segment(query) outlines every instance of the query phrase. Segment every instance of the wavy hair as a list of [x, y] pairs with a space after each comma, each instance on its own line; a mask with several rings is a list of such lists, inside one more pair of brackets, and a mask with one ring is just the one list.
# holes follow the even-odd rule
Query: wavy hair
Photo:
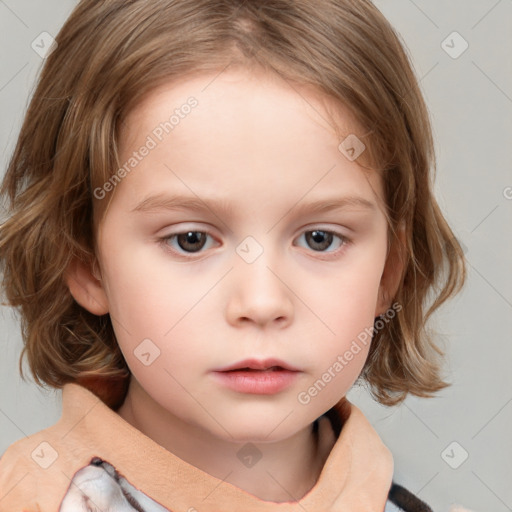
[[398, 404], [409, 394], [428, 396], [448, 385], [442, 378], [441, 354], [426, 321], [441, 304], [461, 289], [467, 276], [463, 252], [433, 196], [435, 158], [429, 115], [407, 52], [389, 23], [370, 0], [111, 0], [81, 0], [56, 37], [57, 47], [45, 60], [0, 191], [8, 213], [0, 229], [0, 262], [7, 303], [19, 310], [24, 344], [18, 367], [22, 376], [25, 356], [37, 384], [60, 388], [69, 381], [83, 384], [115, 409], [123, 402], [131, 374], [116, 341], [109, 315], [94, 316], [75, 302], [65, 282], [64, 273], [74, 258], [94, 265], [96, 251], [94, 219], [103, 215], [107, 201], [96, 202], [92, 192], [106, 182], [119, 167], [118, 138], [121, 123], [131, 109], [155, 88], [187, 74], [224, 69], [227, 65], [258, 66], [291, 82], [311, 85], [314, 89], [348, 108], [363, 129], [360, 138], [366, 146], [370, 168], [382, 171], [390, 241], [396, 241], [398, 226], [404, 225], [406, 243], [401, 255], [405, 268], [394, 300], [402, 306], [393, 319], [375, 332], [362, 376], [376, 399], [386, 405]]

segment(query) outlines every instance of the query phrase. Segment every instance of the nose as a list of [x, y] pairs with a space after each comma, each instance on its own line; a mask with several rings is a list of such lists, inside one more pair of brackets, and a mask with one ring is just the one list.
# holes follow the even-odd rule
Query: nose
[[241, 326], [245, 324], [252, 324], [262, 327], [273, 325], [278, 328], [284, 328], [293, 321], [294, 308], [292, 299], [293, 293], [288, 287], [287, 278], [279, 271], [279, 267], [272, 263], [269, 258], [265, 258], [265, 253], [252, 263], [247, 263], [241, 260], [237, 262], [230, 277], [231, 286], [226, 311], [227, 322], [234, 326]]

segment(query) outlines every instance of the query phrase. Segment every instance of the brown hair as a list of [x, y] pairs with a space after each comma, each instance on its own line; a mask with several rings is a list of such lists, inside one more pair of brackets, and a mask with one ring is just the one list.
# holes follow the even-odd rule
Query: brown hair
[[435, 161], [429, 116], [408, 57], [391, 25], [369, 0], [154, 0], [81, 0], [57, 36], [57, 48], [46, 59], [0, 191], [9, 202], [9, 216], [0, 229], [0, 259], [7, 302], [20, 310], [24, 345], [19, 364], [22, 377], [24, 354], [37, 383], [60, 388], [67, 382], [81, 382], [114, 408], [123, 402], [130, 373], [117, 344], [109, 315], [94, 316], [74, 301], [63, 276], [73, 258], [92, 264], [96, 256], [94, 220], [108, 201], [95, 202], [92, 191], [106, 182], [119, 167], [117, 146], [120, 126], [128, 112], [154, 88], [190, 73], [223, 70], [227, 65], [258, 66], [287, 80], [310, 86], [348, 108], [364, 131], [358, 136], [369, 150], [365, 154], [384, 178], [390, 239], [395, 240], [400, 222], [405, 228], [404, 271], [394, 300], [402, 306], [394, 318], [374, 333], [368, 359], [361, 375], [379, 402], [389, 405], [401, 402], [409, 392], [418, 396], [430, 396], [447, 385], [440, 376], [439, 349], [425, 323], [432, 313], [463, 286], [467, 274], [462, 249], [443, 216], [431, 192]]

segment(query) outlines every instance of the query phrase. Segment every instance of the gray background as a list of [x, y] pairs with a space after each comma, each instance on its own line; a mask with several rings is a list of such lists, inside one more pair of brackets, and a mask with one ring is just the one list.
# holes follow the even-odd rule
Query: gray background
[[[447, 351], [446, 372], [453, 385], [433, 399], [408, 398], [400, 407], [387, 408], [372, 401], [364, 389], [354, 388], [348, 397], [362, 409], [393, 453], [395, 462], [395, 479], [425, 500], [438, 512], [447, 511], [452, 503], [460, 503], [474, 511], [512, 511], [512, 370], [512, 265], [512, 187], [512, 127], [512, 0], [376, 0], [376, 4], [399, 32], [409, 50], [432, 116], [438, 156], [436, 194], [442, 208], [456, 235], [465, 246], [470, 278], [464, 291], [439, 312], [432, 323]], [[3, 173], [18, 132], [42, 60], [31, 48], [32, 41], [43, 31], [55, 35], [74, 6], [76, 0], [0, 0], [0, 167]], [[1, 317], [0, 398], [0, 454], [13, 442], [49, 426], [58, 420], [60, 413], [60, 392], [39, 389], [33, 382], [23, 383], [18, 374], [18, 360], [21, 347], [20, 329], [13, 311], [5, 306], [0, 308]], [[449, 57], [441, 43], [456, 30], [470, 45], [458, 58]], [[460, 48], [461, 41], [453, 38], [446, 40], [454, 52]], [[469, 457], [461, 464], [466, 452]]]

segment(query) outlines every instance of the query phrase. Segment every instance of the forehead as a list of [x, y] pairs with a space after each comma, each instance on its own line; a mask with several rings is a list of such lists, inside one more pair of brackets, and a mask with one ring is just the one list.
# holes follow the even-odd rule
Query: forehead
[[[254, 127], [258, 124], [267, 132], [271, 132], [273, 127], [288, 122], [287, 127], [293, 132], [297, 132], [306, 127], [310, 129], [314, 122], [337, 137], [336, 130], [348, 134], [361, 130], [356, 119], [350, 110], [312, 85], [297, 83], [283, 77], [277, 73], [269, 73], [257, 68], [251, 70], [240, 67], [207, 73], [191, 73], [157, 88], [152, 91], [128, 113], [121, 127], [120, 140], [130, 147], [142, 130], [150, 134], [156, 127], [155, 122], [161, 123], [169, 120], [172, 113], [185, 105], [191, 97], [197, 100], [199, 108], [194, 109], [192, 120], [186, 123], [190, 125], [209, 124], [213, 119], [218, 125], [218, 129], [229, 127], [242, 131], [248, 124]], [[178, 140], [181, 130], [176, 130], [174, 139]], [[187, 140], [185, 136], [180, 142], [186, 144]]]
[[288, 81], [278, 75], [239, 69], [228, 70], [221, 72], [190, 75], [156, 88], [126, 116], [122, 125], [119, 142], [121, 162], [128, 162], [138, 148], [142, 147], [151, 139], [153, 148], [116, 189], [116, 194], [125, 188], [124, 200], [132, 207], [147, 195], [168, 190], [206, 195], [233, 196], [249, 193], [272, 200], [271, 188], [280, 190], [279, 197], [299, 198], [307, 192], [312, 200], [335, 188], [344, 188], [347, 194], [365, 191], [367, 198], [379, 201], [382, 191], [379, 175], [366, 177], [356, 161], [351, 161], [339, 151], [340, 132], [346, 136], [361, 131], [351, 112], [313, 87]]

